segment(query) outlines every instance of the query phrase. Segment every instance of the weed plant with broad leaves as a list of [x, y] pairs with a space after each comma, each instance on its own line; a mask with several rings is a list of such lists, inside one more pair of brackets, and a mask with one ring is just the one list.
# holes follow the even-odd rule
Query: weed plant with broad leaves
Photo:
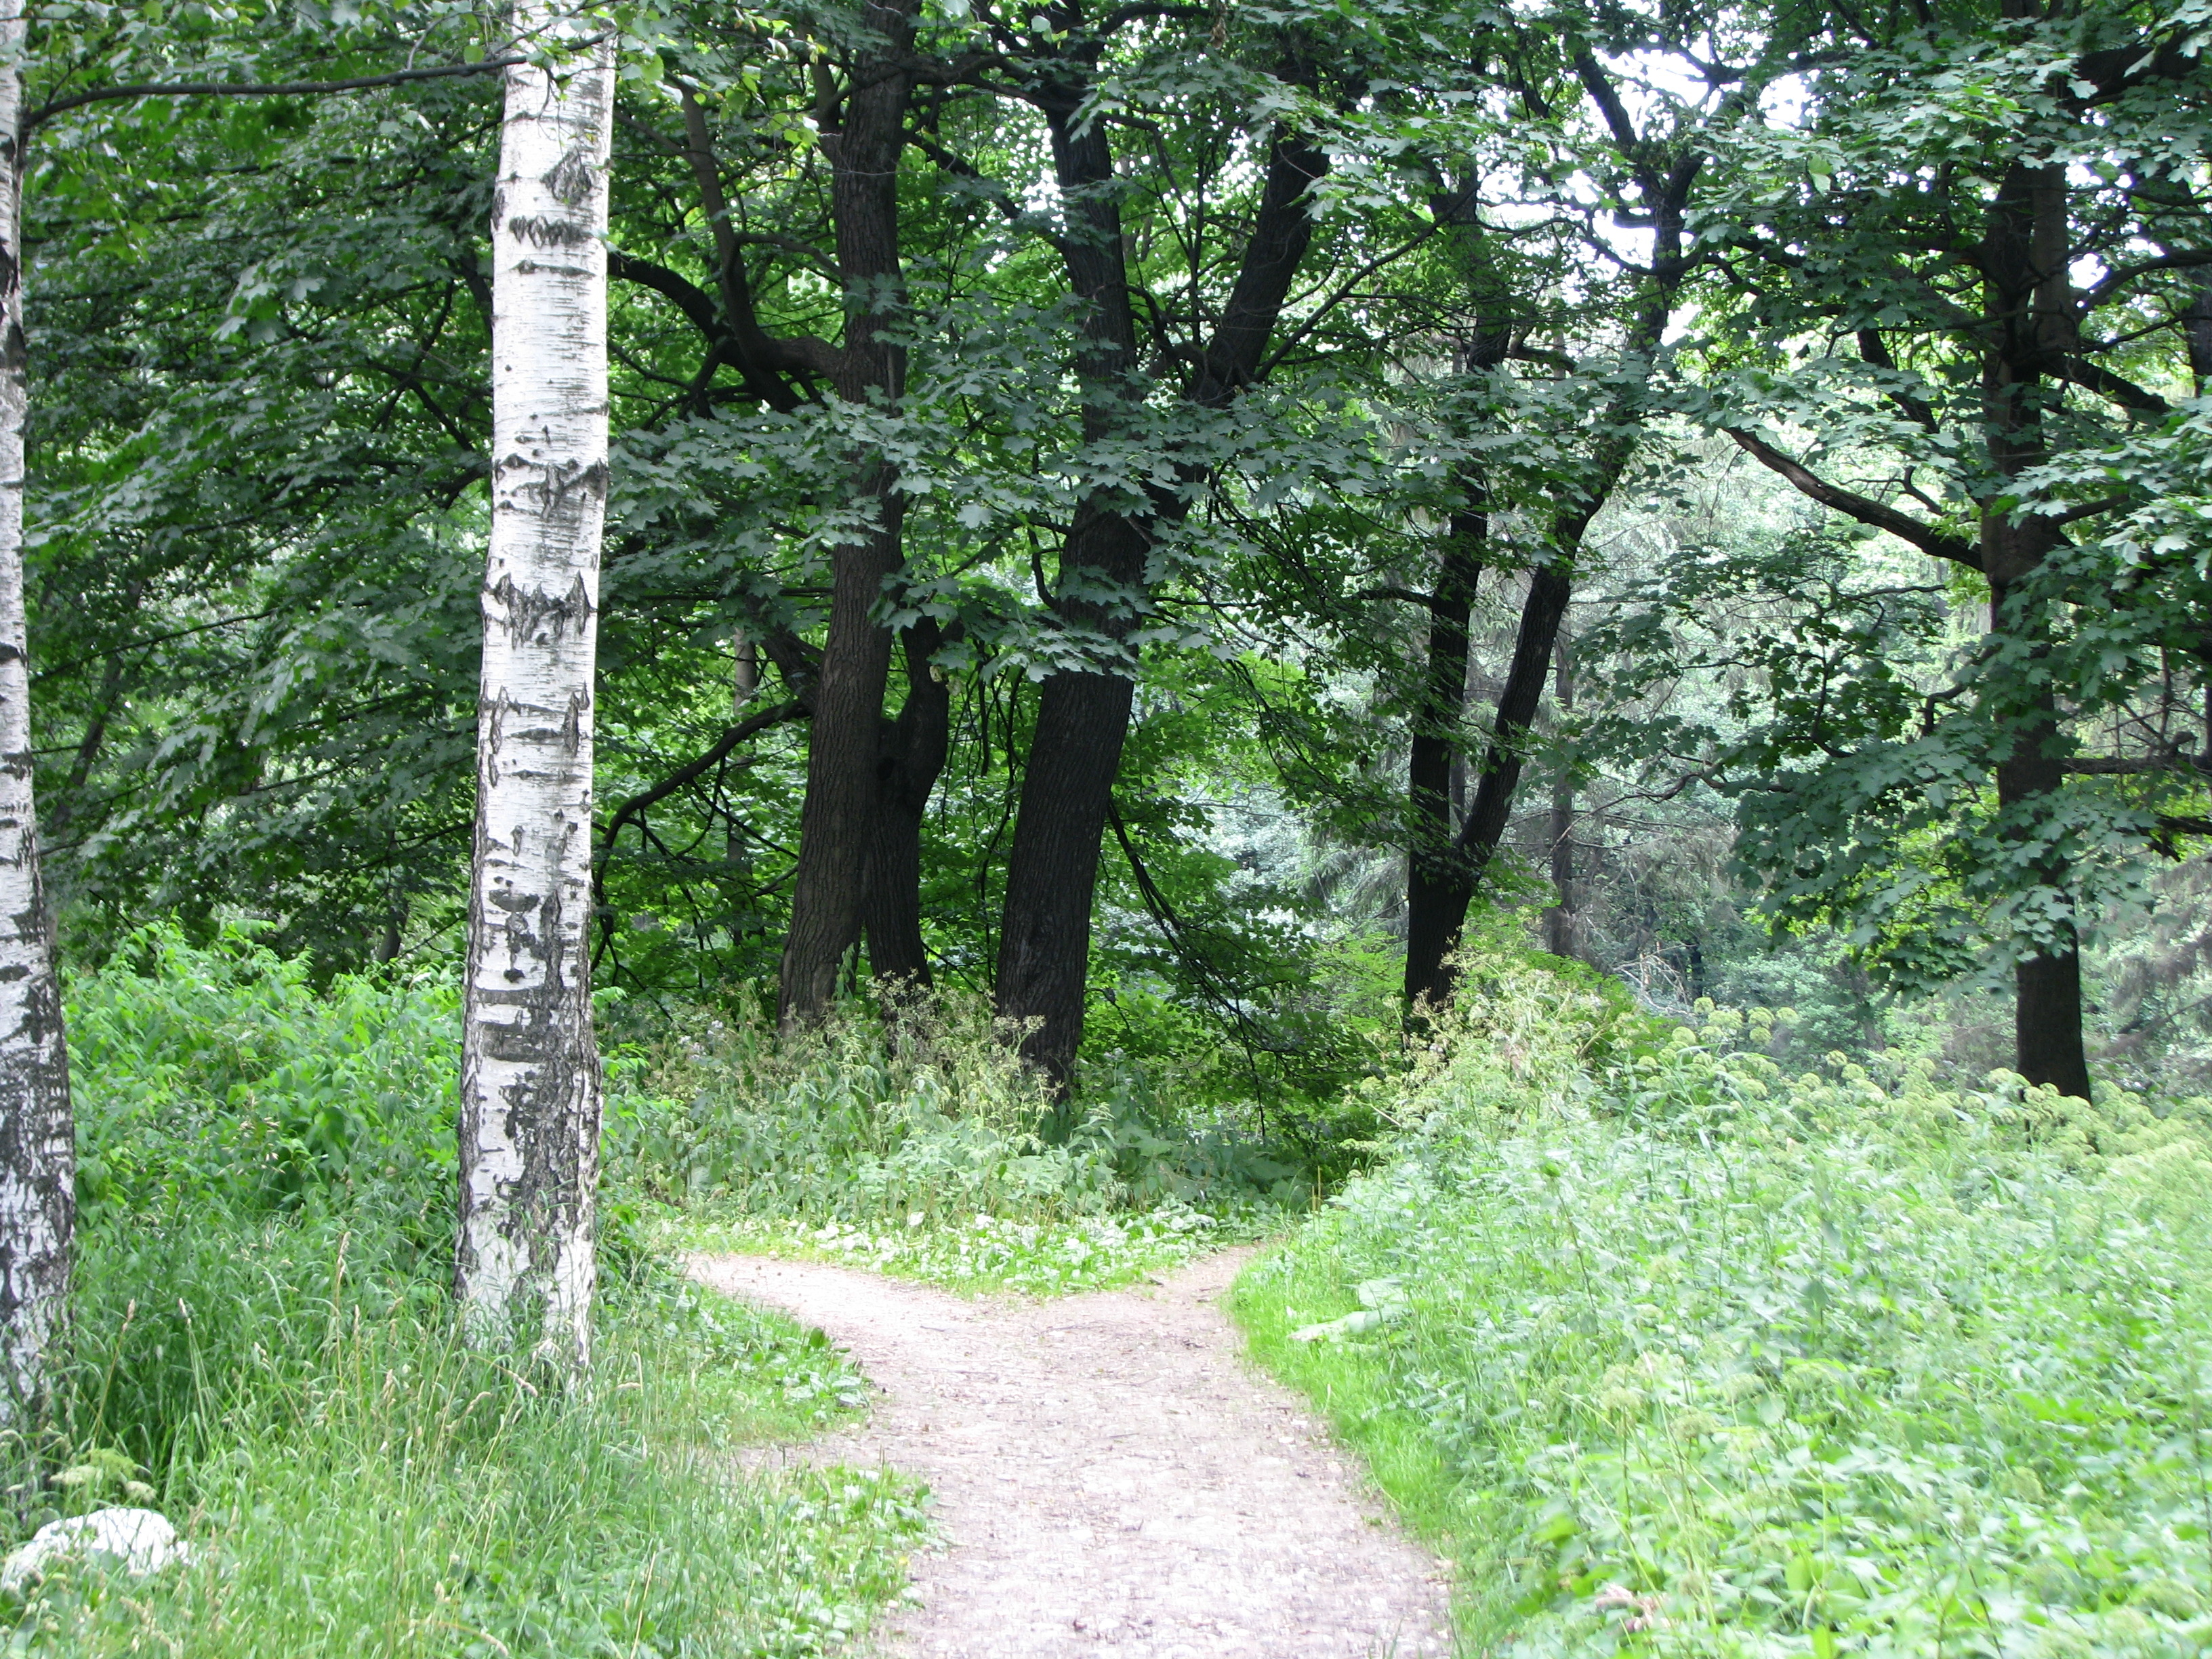
[[1457, 1559], [1467, 1630], [1478, 1651], [1688, 1654], [2196, 1655], [2212, 1642], [2212, 1115], [2203, 1101], [2070, 1100], [1996, 1073], [1978, 1090], [1938, 1086], [1927, 1060], [1845, 1061], [1791, 1076], [1775, 1062], [1788, 1016], [1700, 1008], [1695, 1024], [1657, 1023], [1601, 988], [1503, 960], [1471, 965], [1470, 991], [1410, 1076], [1370, 1087], [1400, 1127], [1395, 1153], [1241, 1282], [1235, 1304], [1261, 1353], [1332, 1410], [1408, 1512]]

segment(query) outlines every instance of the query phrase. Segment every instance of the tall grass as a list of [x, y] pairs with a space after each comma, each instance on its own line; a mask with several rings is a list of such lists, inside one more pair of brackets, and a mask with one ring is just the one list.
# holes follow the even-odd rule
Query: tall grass
[[592, 1376], [562, 1388], [456, 1345], [447, 1315], [455, 1006], [447, 988], [343, 979], [325, 994], [237, 930], [203, 949], [155, 927], [106, 968], [71, 985], [70, 1009], [85, 1172], [74, 1345], [59, 1422], [62, 1481], [15, 1486], [17, 1525], [126, 1497], [162, 1507], [197, 1545], [188, 1565], [139, 1586], [65, 1572], [40, 1586], [15, 1626], [17, 1649], [99, 1655], [802, 1655], [836, 1646], [897, 1589], [921, 1523], [918, 1493], [896, 1480], [843, 1471], [765, 1476], [744, 1472], [741, 1445], [830, 1419], [860, 1402], [861, 1382], [818, 1338], [684, 1286], [634, 1249], [616, 1249]]
[[1542, 973], [1495, 968], [1445, 1038], [1447, 1052], [1384, 1102], [1402, 1123], [1398, 1154], [1242, 1282], [1235, 1303], [1261, 1355], [1327, 1406], [1416, 1521], [1455, 1557], [1473, 1647], [1516, 1654], [2197, 1654], [2212, 1640], [2212, 1139], [2202, 1103], [2069, 1103], [1999, 1076], [1984, 1091], [1944, 1090], [1909, 1060], [1877, 1077], [1835, 1056], [1820, 1073], [1788, 1077], [1767, 1058], [1778, 1024], [1706, 1012], [1700, 1028], [1666, 1030]]
[[768, 1243], [945, 1282], [1054, 1292], [1120, 1282], [1187, 1257], [1228, 1227], [1249, 1230], [1310, 1193], [1305, 1175], [1261, 1137], [1215, 1117], [1194, 1121], [1150, 1090], [1135, 1067], [1099, 1079], [1074, 1102], [1057, 1102], [980, 1003], [955, 994], [905, 1000], [890, 1027], [867, 1009], [848, 1006], [799, 1036], [778, 1035], [750, 1005], [690, 1018], [617, 1050], [626, 1091], [609, 1126], [610, 1152], [642, 1198], [682, 1217], [681, 1234], [690, 1243]]

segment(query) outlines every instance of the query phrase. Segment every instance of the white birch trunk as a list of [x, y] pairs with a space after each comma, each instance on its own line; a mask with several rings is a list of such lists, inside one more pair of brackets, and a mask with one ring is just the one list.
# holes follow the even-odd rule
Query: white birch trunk
[[[465, 1018], [456, 1294], [471, 1340], [577, 1367], [588, 1363], [601, 1082], [589, 1004], [594, 669], [600, 544], [609, 465], [605, 276], [614, 46], [605, 40], [563, 63], [557, 76], [526, 64], [506, 70], [503, 142], [491, 227], [494, 264], [492, 517], [483, 606], [477, 811]], [[518, 4], [515, 32], [528, 39], [557, 18], [550, 5]]]
[[23, 64], [27, 33], [23, 0], [0, 0], [0, 1425], [16, 1427], [38, 1410], [47, 1392], [46, 1352], [65, 1319], [74, 1212], [74, 1144], [62, 1016], [40, 872], [33, 800], [23, 565], [24, 433], [28, 397], [21, 262]]

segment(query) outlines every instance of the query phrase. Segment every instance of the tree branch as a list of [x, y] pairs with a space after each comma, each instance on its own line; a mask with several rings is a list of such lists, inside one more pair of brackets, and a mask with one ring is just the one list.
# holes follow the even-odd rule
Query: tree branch
[[750, 390], [773, 407], [787, 411], [798, 406], [798, 398], [768, 377], [768, 370], [801, 374], [827, 379], [834, 373], [842, 356], [836, 347], [815, 337], [775, 337], [759, 333], [750, 343], [726, 319], [712, 295], [681, 274], [650, 260], [610, 249], [609, 276], [649, 288], [671, 301], [709, 342], [726, 340]]
[[[1900, 389], [1885, 389], [1884, 396], [1909, 419], [1929, 433], [1936, 432], [1938, 424], [1931, 407], [1925, 400]], [[1858, 331], [1857, 340], [1863, 361], [1893, 375], [1903, 374], [1878, 331], [1869, 328]]]
[[25, 117], [20, 131], [26, 136], [47, 121], [68, 111], [97, 102], [176, 96], [226, 96], [249, 97], [321, 95], [372, 89], [402, 84], [492, 73], [531, 61], [523, 57], [507, 57], [471, 64], [448, 64], [336, 81], [268, 83], [207, 82], [144, 83], [92, 89], [53, 100]]
[[1047, 244], [1064, 252], [1063, 242], [1043, 216], [1026, 211], [1016, 202], [1001, 181], [989, 178], [963, 157], [921, 132], [910, 130], [906, 141], [945, 172], [983, 187], [982, 193], [1010, 226], [1037, 234]]
[[1649, 201], [1655, 204], [1662, 192], [1662, 183], [1643, 154], [1644, 146], [1632, 121], [1610, 78], [1592, 52], [1584, 48], [1573, 55], [1573, 69], [1594, 103], [1597, 105], [1621, 156], [1637, 174], [1638, 184]]
[[726, 337], [728, 331], [711, 295], [678, 273], [652, 261], [610, 249], [608, 273], [611, 278], [634, 283], [653, 290], [670, 301], [709, 342]]
[[1787, 480], [1803, 495], [1822, 505], [1906, 541], [1929, 555], [1980, 570], [1983, 563], [1978, 550], [1965, 539], [1943, 533], [1893, 509], [1830, 483], [1745, 429], [1729, 428], [1727, 434], [1750, 456]]
[[2166, 270], [2199, 268], [2212, 264], [2212, 248], [2171, 253], [2116, 269], [2087, 290], [2077, 303], [2083, 311], [2093, 309], [2112, 297], [2122, 288], [2141, 276]]
[[[1231, 291], [1209, 342], [1203, 349], [1191, 397], [1200, 406], [1221, 407], [1259, 374], [1265, 353], [1311, 240], [1314, 223], [1308, 200], [1309, 191], [1330, 169], [1328, 153], [1308, 133], [1279, 131], [1270, 148], [1261, 198]], [[1311, 66], [1294, 58], [1278, 73], [1289, 84], [1311, 87]]]
[[1434, 595], [1400, 586], [1384, 585], [1367, 587], [1353, 593], [1351, 597], [1355, 602], [1368, 602], [1388, 599], [1418, 606], [1425, 610], [1436, 611], [1439, 604]]
[[2064, 760], [2062, 769], [2069, 775], [2138, 775], [2169, 772], [2199, 772], [2206, 769], [2197, 757], [2179, 750], [2162, 755], [2130, 757], [2078, 757]]
[[729, 726], [709, 749], [656, 785], [625, 800], [610, 820], [593, 873], [594, 902], [603, 909], [605, 901], [604, 878], [620, 830], [643, 811], [720, 763], [739, 744], [775, 726], [806, 717], [807, 708], [795, 699], [762, 712]]
[[2160, 815], [2155, 820], [2157, 830], [2162, 837], [2170, 838], [2174, 836], [2212, 836], [2212, 818], [2197, 816], [2179, 816]]
[[2171, 412], [2171, 406], [2164, 398], [2095, 362], [2081, 356], [2069, 355], [2059, 357], [2052, 367], [2057, 378], [2098, 394], [2132, 411], [2160, 419]]

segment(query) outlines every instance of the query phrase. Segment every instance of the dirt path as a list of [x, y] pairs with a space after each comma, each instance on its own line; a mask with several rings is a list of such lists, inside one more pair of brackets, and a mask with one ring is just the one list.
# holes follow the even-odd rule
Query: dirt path
[[892, 1620], [884, 1646], [907, 1659], [1415, 1659], [1451, 1654], [1440, 1565], [1399, 1536], [1304, 1407], [1243, 1360], [1241, 1341], [1213, 1304], [1243, 1261], [1237, 1251], [1206, 1258], [1156, 1290], [1098, 1293], [1050, 1302], [977, 1301], [836, 1267], [739, 1256], [695, 1257], [691, 1270], [705, 1283], [822, 1328], [884, 1392], [866, 1428], [787, 1453], [810, 1462], [884, 1462], [928, 1481], [947, 1547], [915, 1563], [919, 1606]]

